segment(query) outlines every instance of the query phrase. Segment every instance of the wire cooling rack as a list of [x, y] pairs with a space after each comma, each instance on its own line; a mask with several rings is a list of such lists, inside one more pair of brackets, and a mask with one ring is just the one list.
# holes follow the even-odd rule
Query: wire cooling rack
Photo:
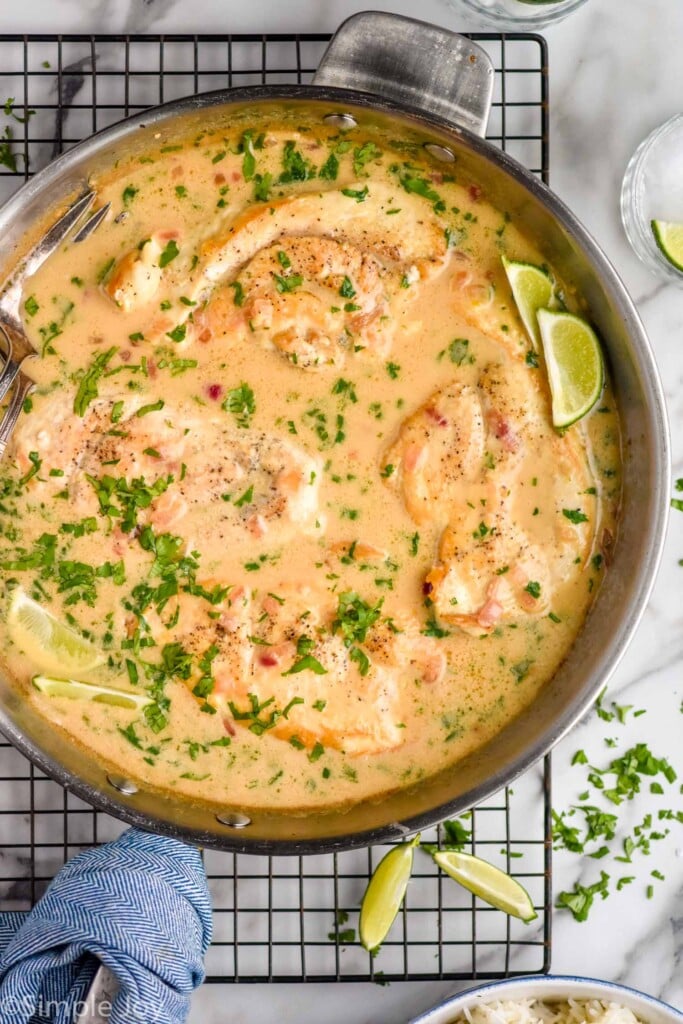
[[[356, 941], [358, 907], [369, 875], [387, 848], [305, 857], [262, 857], [206, 852], [205, 861], [214, 903], [214, 941], [207, 958], [208, 981], [375, 981], [496, 978], [549, 970], [551, 943], [550, 759], [462, 819], [470, 835], [465, 848], [489, 859], [518, 878], [529, 891], [540, 917], [529, 927], [485, 906], [438, 871], [429, 857], [419, 853], [404, 907], [378, 957], [371, 959]], [[150, 105], [202, 91], [249, 84], [308, 83], [329, 39], [324, 35], [140, 36], [4, 36], [0, 40], [0, 203], [27, 178], [80, 139]], [[62, 863], [81, 849], [114, 838], [124, 826], [96, 811], [43, 775], [4, 740], [0, 744], [0, 906], [9, 911], [32, 907]], [[537, 36], [474, 34], [495, 63], [495, 91], [487, 137], [548, 181], [547, 55], [544, 41]], [[440, 828], [423, 835], [425, 842], [443, 839]]]

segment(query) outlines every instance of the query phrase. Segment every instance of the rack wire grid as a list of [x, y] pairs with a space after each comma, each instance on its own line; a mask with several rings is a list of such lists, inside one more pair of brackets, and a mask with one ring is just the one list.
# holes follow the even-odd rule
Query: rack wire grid
[[[483, 904], [438, 871], [430, 857], [418, 852], [413, 878], [402, 910], [377, 958], [370, 958], [357, 942], [357, 910], [370, 874], [386, 851], [384, 847], [305, 857], [262, 857], [207, 851], [204, 858], [214, 903], [214, 940], [207, 959], [208, 981], [374, 981], [496, 978], [549, 970], [551, 946], [551, 874], [550, 765], [548, 759], [516, 783], [472, 811], [462, 822], [470, 834], [464, 849], [481, 854], [518, 878], [529, 891], [540, 917], [529, 927]], [[242, 85], [310, 82], [329, 37], [324, 35], [9, 36], [0, 37], [0, 95], [7, 100], [3, 116], [0, 102], [0, 201], [4, 201], [25, 179], [82, 138], [148, 106], [201, 91]], [[0, 745], [0, 898], [6, 910], [26, 910], [36, 902], [59, 867], [80, 849], [115, 838], [123, 824], [94, 810], [37, 770], [5, 740]], [[547, 50], [540, 36], [485, 34], [471, 35], [490, 55], [495, 65], [495, 90], [487, 137], [548, 181]], [[423, 835], [425, 841], [441, 842], [442, 827]]]

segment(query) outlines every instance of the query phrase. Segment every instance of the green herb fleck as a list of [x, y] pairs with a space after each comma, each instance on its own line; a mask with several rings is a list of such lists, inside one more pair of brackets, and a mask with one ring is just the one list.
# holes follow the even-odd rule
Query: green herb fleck
[[163, 269], [179, 255], [179, 249], [177, 243], [174, 239], [170, 239], [159, 257], [158, 266]]
[[294, 291], [303, 284], [303, 277], [298, 274], [292, 274], [288, 276], [283, 276], [273, 273], [272, 275], [274, 279], [276, 290], [281, 294], [286, 293], [290, 293]]
[[222, 404], [222, 409], [234, 416], [237, 424], [241, 428], [248, 428], [256, 409], [254, 392], [246, 382], [242, 382], [239, 386], [228, 391], [225, 399]]
[[92, 364], [83, 374], [80, 380], [79, 385], [74, 401], [73, 409], [76, 415], [83, 416], [91, 402], [99, 396], [98, 383], [108, 368], [108, 364], [118, 349], [114, 346], [106, 351], [99, 354], [94, 360]]
[[574, 524], [579, 524], [588, 521], [588, 517], [581, 509], [577, 508], [578, 509], [562, 509], [563, 514], [568, 520]]
[[337, 179], [339, 168], [339, 161], [332, 151], [321, 167], [319, 173], [320, 178], [331, 181]]
[[359, 203], [364, 202], [370, 192], [367, 185], [361, 190], [356, 190], [349, 188], [345, 188], [341, 190], [342, 194], [347, 197], [354, 199]]

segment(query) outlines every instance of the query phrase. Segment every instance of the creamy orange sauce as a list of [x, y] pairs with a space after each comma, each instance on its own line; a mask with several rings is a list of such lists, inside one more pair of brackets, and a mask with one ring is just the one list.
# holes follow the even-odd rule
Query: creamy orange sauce
[[20, 587], [106, 653], [107, 662], [83, 678], [152, 695], [146, 712], [40, 694], [30, 685], [41, 661], [1, 627], [5, 669], [44, 715], [105, 763], [152, 785], [218, 803], [301, 812], [372, 798], [419, 781], [478, 748], [529, 703], [567, 655], [599, 585], [615, 530], [620, 481], [618, 418], [609, 384], [594, 413], [561, 435], [552, 428], [546, 372], [517, 315], [499, 257], [543, 263], [542, 254], [473, 182], [449, 175], [421, 147], [357, 129], [344, 133], [251, 119], [228, 131], [182, 140], [117, 165], [92, 184], [111, 209], [101, 228], [83, 244], [67, 243], [27, 285], [25, 327], [42, 357], [34, 368], [38, 385], [2, 467], [2, 600], [5, 613], [13, 590]]

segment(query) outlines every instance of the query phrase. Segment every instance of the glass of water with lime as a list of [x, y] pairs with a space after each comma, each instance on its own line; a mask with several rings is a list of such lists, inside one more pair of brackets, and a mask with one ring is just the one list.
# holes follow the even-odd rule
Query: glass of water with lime
[[466, 9], [474, 13], [484, 22], [505, 30], [534, 30], [544, 28], [559, 21], [584, 4], [587, 0], [449, 0], [452, 6]]
[[651, 272], [662, 278], [672, 280], [683, 286], [683, 114], [677, 114], [653, 131], [639, 146], [630, 160], [623, 180], [621, 196], [621, 215], [626, 234], [635, 252]]

